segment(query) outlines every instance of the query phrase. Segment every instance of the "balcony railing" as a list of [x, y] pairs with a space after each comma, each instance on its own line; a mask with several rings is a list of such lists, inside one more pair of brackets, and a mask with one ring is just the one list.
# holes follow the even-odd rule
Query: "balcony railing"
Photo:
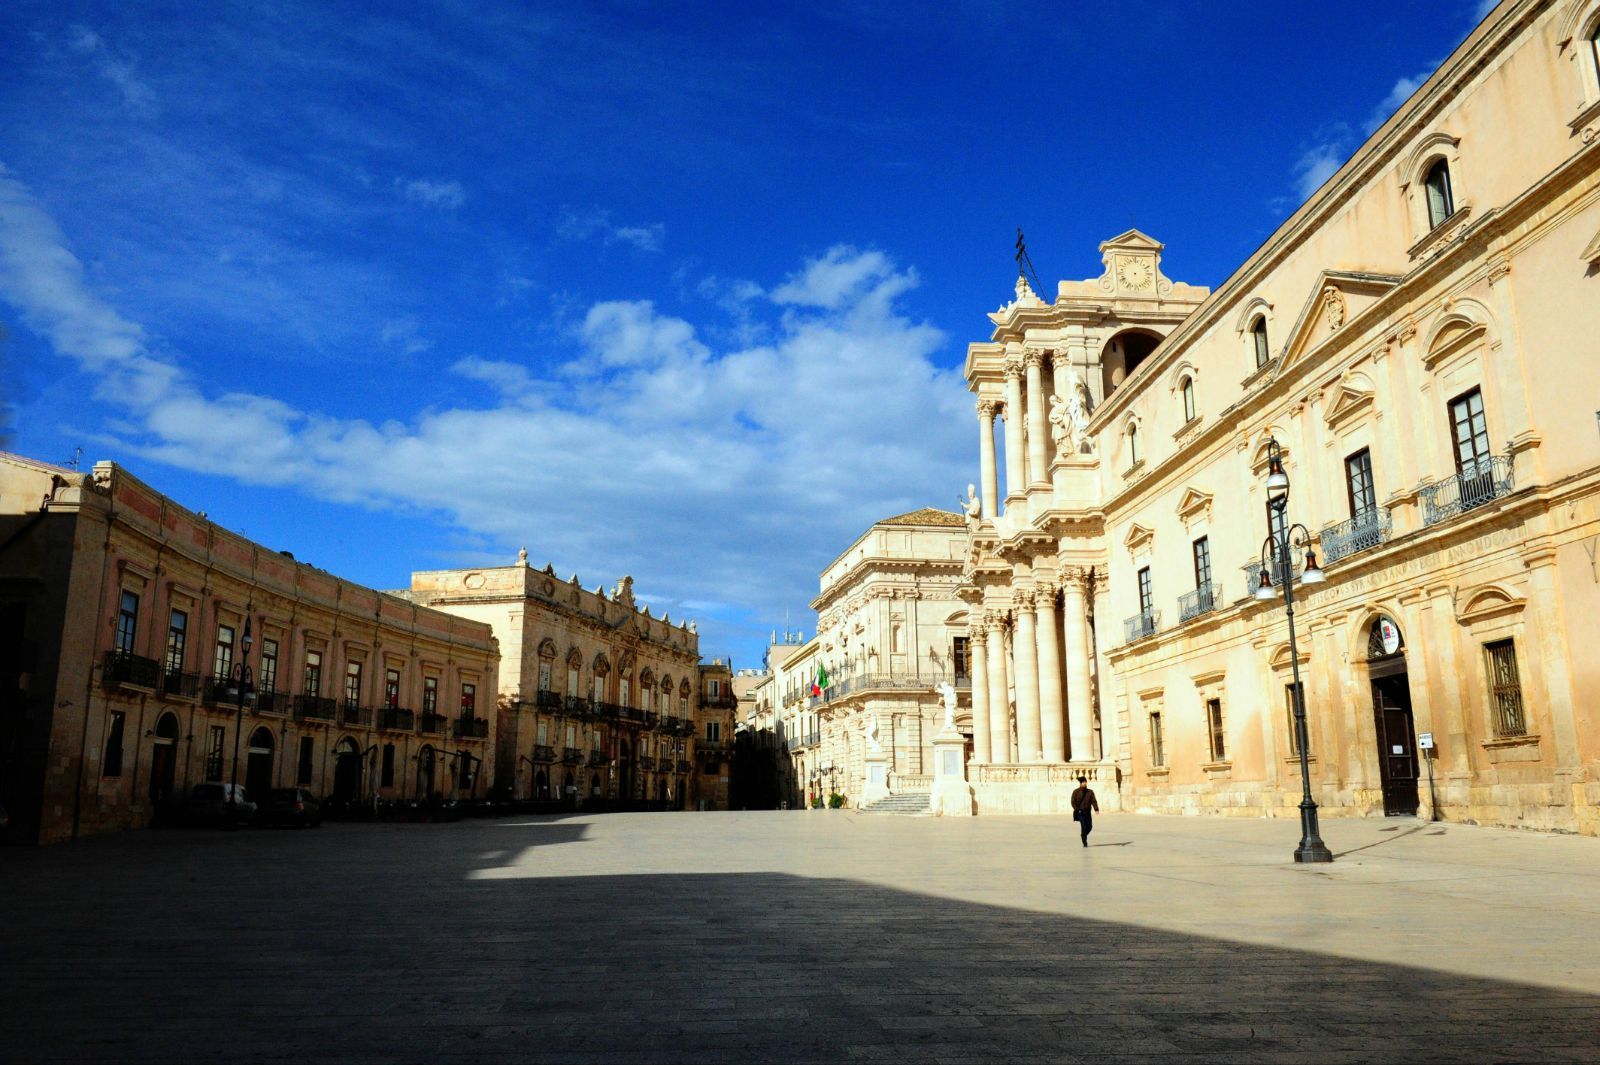
[[1222, 600], [1219, 586], [1213, 583], [1204, 585], [1181, 596], [1179, 600], [1180, 623], [1185, 622], [1216, 609]]
[[548, 711], [555, 711], [562, 708], [562, 698], [557, 692], [546, 690], [541, 690], [536, 693], [535, 705], [539, 710]]
[[1324, 564], [1332, 564], [1355, 553], [1380, 545], [1391, 537], [1392, 521], [1389, 511], [1374, 507], [1346, 521], [1324, 527], [1319, 534]]
[[154, 690], [160, 685], [161, 671], [159, 661], [125, 652], [111, 651], [106, 654], [103, 669], [103, 681], [109, 686], [126, 686]]
[[425, 734], [442, 734], [444, 730], [445, 719], [443, 715], [433, 712], [423, 711], [418, 720], [418, 732]]
[[587, 716], [591, 711], [592, 704], [588, 698], [581, 696], [574, 696], [568, 695], [563, 698], [563, 709], [565, 713], [581, 716]]
[[617, 703], [601, 701], [593, 704], [595, 710], [602, 719], [609, 720], [618, 720], [622, 715], [623, 707]]
[[347, 703], [341, 707], [339, 718], [342, 724], [349, 726], [370, 727], [373, 723], [373, 712], [372, 708]]
[[561, 760], [564, 765], [580, 765], [583, 761], [584, 756], [582, 751], [576, 748], [568, 747], [564, 747]]
[[653, 756], [645, 755], [638, 756], [638, 764], [640, 769], [648, 771], [655, 769], [656, 761]]
[[699, 752], [706, 753], [722, 753], [727, 749], [727, 745], [725, 741], [721, 740], [697, 739], [696, 743], [696, 747]]
[[[1242, 567], [1246, 575], [1246, 596], [1254, 596], [1260, 585], [1260, 579], [1263, 568], [1262, 564], [1258, 561]], [[1281, 588], [1283, 584], [1281, 563], [1274, 558], [1268, 570], [1273, 588]], [[1292, 563], [1289, 571], [1293, 579], [1298, 580], [1303, 570], [1303, 562], [1294, 556], [1296, 552], [1291, 550]]]
[[480, 718], [461, 718], [454, 721], [453, 735], [458, 738], [486, 738], [488, 734], [488, 723], [486, 719]]
[[1430, 526], [1509, 494], [1514, 488], [1513, 466], [1511, 455], [1489, 457], [1463, 467], [1460, 472], [1420, 489], [1419, 495], [1424, 511], [1423, 526]]
[[591, 767], [596, 767], [605, 765], [607, 761], [607, 757], [603, 751], [596, 749], [588, 751], [587, 765]]
[[337, 711], [337, 704], [334, 699], [306, 694], [295, 696], [293, 716], [296, 721], [334, 721]]
[[275, 691], [258, 689], [255, 694], [255, 709], [258, 714], [279, 715], [285, 715], [289, 712], [291, 700], [287, 693]]
[[553, 747], [546, 745], [535, 745], [533, 749], [532, 761], [536, 763], [552, 763], [556, 760]]
[[702, 694], [699, 701], [700, 707], [708, 709], [735, 709], [737, 705], [737, 698], [730, 692], [724, 692], [716, 695]]
[[398, 707], [386, 707], [380, 709], [378, 716], [378, 727], [382, 729], [391, 730], [412, 731], [415, 727], [415, 716], [412, 710]]
[[660, 720], [660, 716], [657, 712], [653, 711], [645, 711], [643, 715], [643, 727], [647, 730], [654, 730], [659, 726]]
[[199, 699], [201, 692], [201, 678], [199, 674], [176, 671], [164, 671], [161, 678], [160, 689], [164, 694], [175, 697], [189, 699]]
[[1153, 635], [1159, 628], [1159, 611], [1151, 610], [1134, 616], [1125, 620], [1125, 642], [1130, 642]]
[[692, 765], [688, 760], [680, 759], [676, 763], [676, 772], [686, 774], [692, 771]]

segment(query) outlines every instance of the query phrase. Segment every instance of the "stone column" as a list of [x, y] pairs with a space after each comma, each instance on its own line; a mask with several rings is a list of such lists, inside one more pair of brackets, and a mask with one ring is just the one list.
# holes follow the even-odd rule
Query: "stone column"
[[969, 646], [971, 678], [971, 707], [974, 749], [973, 760], [979, 763], [988, 763], [991, 759], [991, 747], [987, 656], [987, 634], [983, 619], [979, 616], [969, 626]]
[[992, 614], [987, 617], [988, 631], [988, 693], [990, 756], [989, 761], [993, 763], [1010, 763], [1008, 675], [1005, 657], [1004, 624], [1002, 615]]
[[1026, 399], [1026, 412], [1028, 431], [1028, 455], [1030, 482], [1047, 482], [1049, 477], [1045, 443], [1049, 437], [1047, 423], [1046, 399], [1042, 383], [1043, 351], [1031, 350], [1024, 353], [1027, 386]]
[[1018, 762], [1023, 763], [1037, 763], [1041, 761], [1038, 660], [1037, 655], [1034, 608], [1035, 597], [1032, 589], [1016, 589], [1013, 594], [1015, 609], [1013, 648], [1015, 663], [1018, 745]]
[[1023, 419], [1025, 415], [1022, 389], [1023, 367], [1020, 361], [1009, 361], [1005, 364], [1006, 396], [1004, 416], [1005, 424], [1005, 445], [1007, 465], [1006, 498], [1010, 499], [1022, 497], [1026, 491], [1027, 479], [1023, 433]]
[[992, 520], [998, 513], [998, 493], [994, 428], [995, 415], [1000, 408], [1000, 403], [992, 399], [979, 399], [977, 406], [980, 423], [980, 448], [982, 517]]
[[1064, 710], [1061, 663], [1056, 612], [1056, 591], [1054, 585], [1041, 585], [1036, 589], [1037, 643], [1040, 707], [1041, 755], [1044, 762], [1062, 762], [1066, 761]]
[[1070, 756], [1073, 761], [1089, 761], [1093, 756], [1092, 692], [1090, 686], [1089, 653], [1084, 570], [1075, 567], [1066, 573], [1064, 583], [1064, 621], [1067, 662], [1066, 676], [1068, 705]]

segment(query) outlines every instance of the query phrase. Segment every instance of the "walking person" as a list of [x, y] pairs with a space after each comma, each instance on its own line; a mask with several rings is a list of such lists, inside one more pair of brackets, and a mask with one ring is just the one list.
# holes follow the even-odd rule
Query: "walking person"
[[1073, 819], [1079, 823], [1082, 846], [1087, 847], [1087, 841], [1092, 828], [1092, 815], [1100, 809], [1094, 791], [1088, 787], [1087, 778], [1081, 775], [1078, 779], [1078, 788], [1072, 793], [1070, 801], [1073, 812]]

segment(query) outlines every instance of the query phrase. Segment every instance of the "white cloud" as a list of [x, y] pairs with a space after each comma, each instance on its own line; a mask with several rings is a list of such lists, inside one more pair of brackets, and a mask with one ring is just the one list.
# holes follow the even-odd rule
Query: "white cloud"
[[417, 355], [434, 347], [433, 342], [420, 334], [420, 322], [413, 316], [405, 316], [387, 320], [382, 323], [379, 330], [379, 340], [384, 347], [397, 348], [407, 355]]
[[1304, 152], [1294, 166], [1296, 189], [1302, 201], [1308, 199], [1336, 172], [1346, 159], [1349, 151], [1347, 142], [1336, 140], [1315, 145]]
[[664, 244], [666, 231], [663, 223], [643, 225], [614, 225], [609, 211], [597, 207], [582, 213], [567, 207], [556, 221], [556, 235], [563, 239], [580, 241], [597, 238], [605, 245], [626, 244], [647, 252], [660, 252]]
[[1396, 112], [1416, 91], [1440, 64], [1435, 63], [1416, 75], [1401, 77], [1394, 84], [1382, 102], [1375, 108], [1363, 126], [1364, 133], [1368, 135], [1374, 132]]
[[404, 180], [397, 178], [394, 182], [395, 188], [403, 198], [415, 203], [442, 210], [453, 211], [464, 205], [467, 194], [458, 181], [419, 179]]
[[1477, 0], [1474, 10], [1473, 19], [1474, 24], [1481, 21], [1499, 4], [1500, 0]]
[[[764, 619], [809, 597], [819, 568], [872, 521], [891, 513], [949, 501], [972, 476], [971, 411], [959, 373], [933, 365], [944, 335], [897, 312], [893, 302], [916, 278], [882, 254], [837, 246], [798, 270], [765, 304], [770, 340], [761, 346], [718, 350], [695, 324], [646, 302], [595, 303], [574, 329], [583, 372], [537, 383], [518, 363], [475, 358], [457, 360], [453, 373], [494, 386], [482, 407], [428, 405], [403, 420], [379, 424], [296, 408], [274, 397], [225, 391], [195, 379], [174, 360], [153, 352], [146, 331], [92, 291], [60, 231], [20, 181], [0, 171], [0, 297], [18, 308], [23, 322], [94, 379], [124, 453], [256, 484], [283, 485], [325, 500], [442, 514], [461, 531], [497, 544], [521, 545], [594, 583], [632, 572], [661, 606], [681, 618], [695, 606], [735, 601]], [[708, 637], [738, 622], [726, 618], [701, 628]]]
[[153, 116], [157, 109], [157, 98], [154, 90], [137, 76], [135, 60], [114, 52], [101, 35], [81, 25], [71, 27], [69, 45], [73, 52], [89, 57], [99, 74], [116, 88], [129, 110], [142, 117]]

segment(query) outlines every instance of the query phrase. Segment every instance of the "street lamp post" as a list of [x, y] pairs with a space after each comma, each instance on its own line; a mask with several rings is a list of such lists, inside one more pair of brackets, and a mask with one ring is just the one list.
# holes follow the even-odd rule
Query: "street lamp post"
[[1300, 580], [1305, 585], [1321, 584], [1326, 580], [1311, 549], [1311, 533], [1301, 524], [1287, 525], [1287, 511], [1290, 483], [1282, 464], [1280, 448], [1275, 439], [1268, 439], [1267, 505], [1275, 520], [1269, 520], [1269, 534], [1262, 546], [1260, 581], [1254, 597], [1259, 601], [1269, 602], [1276, 598], [1270, 574], [1275, 565], [1282, 584], [1287, 617], [1292, 675], [1293, 718], [1302, 780], [1302, 799], [1300, 805], [1302, 837], [1293, 857], [1297, 863], [1324, 863], [1333, 861], [1333, 856], [1320, 837], [1316, 804], [1310, 790], [1306, 714], [1298, 660], [1294, 612], [1294, 584], [1291, 551], [1304, 549], [1306, 556], [1305, 568]]
[[236, 816], [237, 797], [238, 791], [237, 780], [243, 710], [254, 693], [253, 674], [248, 659], [252, 643], [251, 620], [247, 615], [241, 642], [241, 660], [229, 671], [227, 693], [236, 705], [235, 743], [232, 761], [229, 795], [229, 803]]

